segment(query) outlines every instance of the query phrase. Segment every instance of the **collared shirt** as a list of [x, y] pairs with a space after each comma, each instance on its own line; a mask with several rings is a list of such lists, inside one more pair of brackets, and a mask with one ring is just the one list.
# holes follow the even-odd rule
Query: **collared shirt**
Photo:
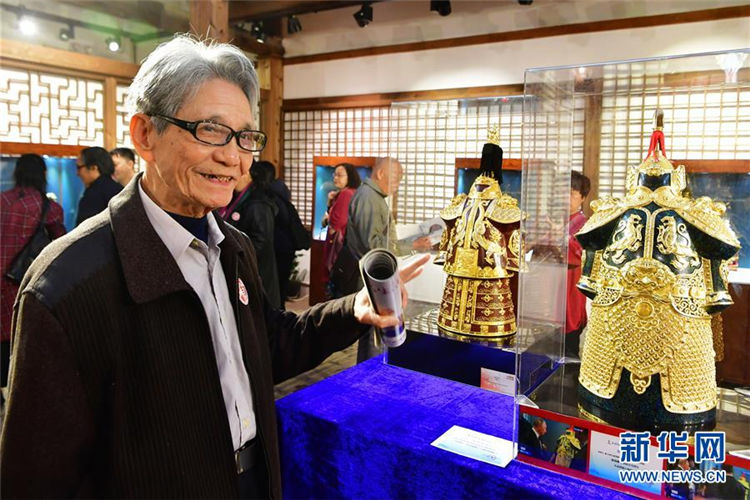
[[219, 244], [224, 238], [211, 212], [208, 216], [208, 245], [196, 238], [172, 218], [147, 195], [139, 183], [139, 193], [149, 221], [174, 258], [185, 279], [197, 294], [202, 304], [209, 324], [222, 392], [235, 450], [256, 436], [256, 425], [248, 374], [244, 367], [236, 322], [227, 286], [225, 275], [221, 266]]

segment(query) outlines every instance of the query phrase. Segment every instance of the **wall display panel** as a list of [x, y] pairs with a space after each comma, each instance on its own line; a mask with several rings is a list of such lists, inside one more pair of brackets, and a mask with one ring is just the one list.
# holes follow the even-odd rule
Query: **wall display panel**
[[[519, 421], [519, 444], [524, 429], [537, 424], [564, 431], [553, 443], [573, 458], [586, 442], [588, 462], [573, 472], [553, 454], [541, 453], [532, 446], [521, 445], [520, 459], [620, 489], [654, 495], [671, 495], [680, 488], [666, 482], [621, 484], [617, 470], [669, 470], [672, 466], [655, 454], [666, 449], [661, 431], [684, 431], [684, 463], [696, 470], [709, 471], [696, 458], [705, 431], [725, 433], [726, 471], [743, 471], [750, 465], [746, 452], [750, 447], [750, 400], [737, 386], [749, 385], [750, 305], [744, 275], [745, 253], [737, 251], [746, 239], [750, 169], [747, 156], [749, 116], [745, 99], [750, 83], [747, 51], [571, 67], [531, 69], [526, 72], [526, 102], [530, 104], [524, 116], [523, 224], [529, 271], [520, 274], [519, 297], [518, 383], [522, 417]], [[584, 162], [584, 170], [598, 187], [594, 213], [574, 241], [568, 238], [570, 171], [573, 144], [565, 130], [574, 127], [574, 101], [582, 96], [588, 104], [584, 151], [598, 153]], [[590, 303], [579, 349], [569, 349], [577, 334], [571, 327], [573, 284], [590, 296]], [[629, 455], [612, 455], [626, 448], [625, 431], [646, 432], [645, 450], [652, 458], [630, 464]], [[582, 271], [569, 249], [577, 241], [584, 247]], [[716, 486], [705, 480], [694, 483], [696, 494], [707, 495]], [[663, 111], [663, 124], [653, 122], [657, 109]], [[690, 257], [686, 267], [677, 255]], [[559, 133], [549, 133], [552, 124], [559, 127]], [[727, 55], [736, 64], [727, 67]], [[680, 284], [694, 280], [686, 289]]]
[[104, 85], [102, 81], [78, 77], [60, 75], [38, 71], [5, 67], [0, 69], [0, 140], [9, 142], [59, 144], [70, 144], [92, 146], [104, 144], [104, 108], [103, 97]]
[[[69, 157], [54, 157], [45, 155], [44, 160], [47, 167], [47, 193], [63, 207], [64, 223], [67, 231], [72, 230], [75, 226], [78, 204], [80, 198], [85, 188], [81, 180], [76, 174], [76, 159]], [[5, 191], [14, 187], [13, 172], [15, 168], [17, 157], [11, 156], [1, 156], [0, 161], [0, 191]]]
[[331, 298], [328, 281], [331, 267], [335, 262], [335, 258], [330, 257], [339, 251], [342, 241], [336, 238], [328, 222], [329, 213], [334, 201], [333, 195], [339, 192], [333, 181], [335, 169], [340, 165], [347, 163], [355, 167], [361, 181], [371, 177], [371, 169], [375, 161], [375, 157], [322, 157], [316, 156], [313, 161], [315, 166], [313, 177], [315, 188], [313, 192], [312, 209], [313, 216], [312, 225], [312, 240], [310, 258], [316, 265], [311, 266], [309, 304], [312, 305]]
[[345, 157], [362, 156], [383, 156], [387, 150], [388, 130], [388, 107], [376, 107], [374, 108], [354, 108], [335, 110], [317, 110], [284, 112], [284, 164], [285, 180], [292, 193], [292, 200], [297, 208], [304, 223], [310, 226], [313, 222], [313, 214], [312, 203], [314, 195], [313, 176], [313, 156]]

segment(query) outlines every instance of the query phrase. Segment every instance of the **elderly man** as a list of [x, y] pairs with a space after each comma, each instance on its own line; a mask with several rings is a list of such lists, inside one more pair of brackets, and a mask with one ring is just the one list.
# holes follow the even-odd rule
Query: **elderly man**
[[[301, 315], [269, 309], [262, 293], [253, 247], [247, 237], [224, 223], [210, 211], [228, 204], [238, 178], [247, 173], [253, 157], [264, 145], [267, 137], [257, 130], [253, 116], [259, 87], [252, 63], [237, 48], [224, 44], [210, 45], [182, 36], [158, 47], [143, 63], [129, 90], [135, 113], [129, 125], [132, 139], [146, 171], [109, 203], [109, 208], [46, 248], [27, 273], [17, 300], [9, 402], [0, 444], [2, 497], [190, 498], [282, 498], [273, 384], [313, 367], [333, 352], [351, 344], [371, 325], [395, 325], [397, 318], [376, 315], [364, 291], [314, 307]], [[422, 261], [400, 273], [404, 282], [419, 273]]]
[[[357, 263], [359, 259], [371, 249], [380, 248], [389, 248], [398, 254], [407, 249], [398, 248], [395, 225], [385, 198], [397, 191], [403, 176], [403, 168], [400, 162], [393, 158], [385, 157], [377, 159], [372, 169], [371, 177], [364, 180], [351, 199], [344, 246], [332, 271], [332, 279], [338, 293], [350, 294], [362, 288], [363, 284]], [[376, 338], [373, 331], [359, 341], [357, 361], [361, 362], [376, 355], [380, 350], [376, 344]], [[423, 237], [413, 241], [411, 249], [422, 251], [430, 250], [429, 238]]]

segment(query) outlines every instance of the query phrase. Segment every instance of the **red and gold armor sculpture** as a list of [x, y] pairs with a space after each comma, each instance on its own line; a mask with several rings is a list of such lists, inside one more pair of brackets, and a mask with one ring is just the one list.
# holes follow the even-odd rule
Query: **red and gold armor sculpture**
[[577, 287], [593, 300], [579, 377], [582, 408], [613, 423], [634, 428], [648, 422], [661, 429], [703, 426], [713, 421], [717, 401], [712, 316], [732, 304], [727, 288], [727, 260], [737, 254], [741, 244], [723, 216], [727, 207], [706, 197], [694, 199], [686, 193], [686, 174], [683, 166], [674, 167], [664, 156], [664, 137], [658, 120], [647, 158], [641, 165], [628, 171], [626, 196], [619, 198], [603, 198], [592, 203], [593, 215], [577, 235], [585, 251], [583, 271]]
[[499, 139], [498, 128], [490, 129], [488, 142], [483, 149], [479, 176], [473, 184], [468, 195], [462, 194], [456, 196], [440, 215], [447, 225], [440, 244], [441, 257], [444, 261], [444, 270], [448, 274], [438, 317], [438, 325], [442, 332], [451, 335], [510, 341], [516, 332], [516, 321], [510, 280], [518, 270], [522, 260], [520, 230], [521, 213], [517, 200], [501, 191], [501, 179], [502, 149], [498, 146]]

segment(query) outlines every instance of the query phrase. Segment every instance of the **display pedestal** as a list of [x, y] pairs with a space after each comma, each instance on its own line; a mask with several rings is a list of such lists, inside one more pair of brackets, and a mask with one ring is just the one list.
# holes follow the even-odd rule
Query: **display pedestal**
[[513, 440], [513, 398], [455, 382], [384, 364], [381, 356], [371, 360], [277, 401], [284, 496], [288, 498], [488, 498], [516, 497], [591, 498], [631, 498], [626, 494], [514, 460], [504, 469], [432, 447], [431, 443], [454, 425], [510, 440]]

